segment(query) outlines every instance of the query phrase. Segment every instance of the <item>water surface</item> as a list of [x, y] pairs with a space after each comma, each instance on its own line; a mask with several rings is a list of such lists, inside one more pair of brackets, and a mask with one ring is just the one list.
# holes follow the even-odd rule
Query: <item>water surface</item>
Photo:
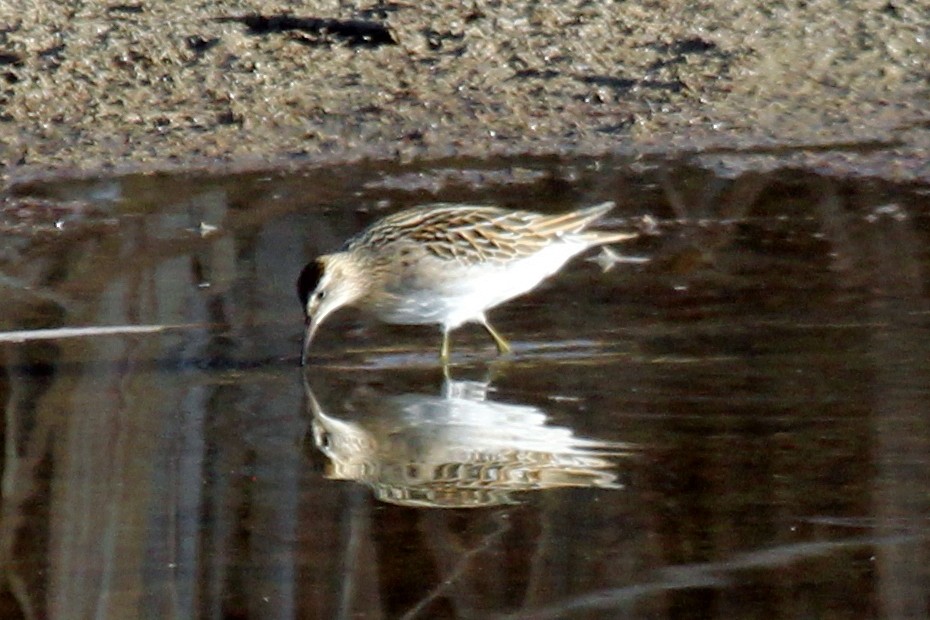
[[[3, 414], [0, 616], [32, 618], [240, 617], [327, 618], [915, 617], [930, 614], [930, 292], [930, 189], [866, 179], [837, 179], [793, 169], [734, 174], [663, 162], [524, 160], [398, 166], [370, 164], [217, 178], [141, 176], [20, 186], [11, 200], [32, 208], [34, 221], [5, 210], [0, 261], [0, 398]], [[302, 265], [387, 212], [433, 201], [478, 202], [555, 212], [607, 201], [618, 202], [604, 228], [640, 230], [640, 238], [616, 250], [648, 262], [611, 262], [594, 250], [532, 293], [490, 313], [495, 325], [514, 345], [515, 355], [500, 361], [483, 329], [469, 325], [454, 333], [452, 366], [439, 366], [437, 328], [375, 325], [350, 310], [332, 316], [319, 332], [309, 370], [296, 366], [303, 323], [293, 284]]]

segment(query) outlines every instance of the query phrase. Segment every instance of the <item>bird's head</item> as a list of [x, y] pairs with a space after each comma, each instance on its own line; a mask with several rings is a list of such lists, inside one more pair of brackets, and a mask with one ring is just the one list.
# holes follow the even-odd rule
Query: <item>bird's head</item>
[[297, 280], [297, 291], [305, 316], [306, 327], [301, 356], [301, 365], [305, 364], [311, 342], [319, 326], [328, 315], [340, 308], [352, 304], [364, 293], [364, 282], [359, 276], [352, 263], [344, 253], [338, 253], [319, 257], [305, 265]]

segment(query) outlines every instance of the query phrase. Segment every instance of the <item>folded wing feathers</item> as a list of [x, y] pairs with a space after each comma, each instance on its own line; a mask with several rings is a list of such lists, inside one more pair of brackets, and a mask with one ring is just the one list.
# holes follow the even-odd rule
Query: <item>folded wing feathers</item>
[[533, 254], [553, 241], [566, 235], [579, 235], [586, 243], [593, 245], [630, 239], [636, 234], [599, 231], [582, 232], [592, 223], [603, 216], [615, 206], [613, 202], [605, 203], [572, 212], [552, 216], [520, 211], [507, 211], [494, 207], [476, 207], [466, 208], [460, 205], [436, 205], [389, 216], [373, 227], [347, 242], [348, 247], [368, 246], [382, 247], [395, 241], [407, 240], [423, 244], [429, 252], [440, 258], [449, 259], [484, 261], [504, 261]]

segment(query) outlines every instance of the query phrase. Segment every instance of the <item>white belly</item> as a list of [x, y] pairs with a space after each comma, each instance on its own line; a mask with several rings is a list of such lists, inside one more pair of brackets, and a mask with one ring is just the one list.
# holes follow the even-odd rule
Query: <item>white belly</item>
[[423, 277], [420, 285], [394, 291], [389, 303], [378, 304], [374, 311], [381, 320], [391, 323], [408, 324], [440, 324], [451, 330], [466, 322], [483, 320], [485, 311], [535, 288], [543, 279], [559, 270], [569, 259], [586, 248], [585, 244], [563, 242], [550, 245], [534, 255], [505, 264], [486, 263], [474, 266], [465, 266], [444, 260], [440, 270], [428, 270], [437, 277]]

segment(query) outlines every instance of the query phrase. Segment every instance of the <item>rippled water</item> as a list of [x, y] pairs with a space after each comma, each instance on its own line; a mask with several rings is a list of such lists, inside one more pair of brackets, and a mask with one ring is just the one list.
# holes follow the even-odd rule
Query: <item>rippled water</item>
[[[218, 178], [144, 176], [20, 186], [0, 214], [0, 399], [3, 415], [0, 618], [256, 617], [311, 618], [924, 617], [930, 609], [930, 188], [864, 179], [835, 179], [797, 170], [736, 174], [660, 162], [523, 160], [399, 166], [362, 165]], [[374, 324], [349, 310], [335, 315], [321, 328], [307, 372], [297, 367], [303, 321], [293, 285], [301, 266], [380, 216], [406, 206], [436, 201], [492, 203], [555, 212], [609, 200], [619, 204], [604, 227], [640, 230], [641, 237], [619, 249], [631, 260], [617, 263], [593, 250], [534, 292], [490, 313], [495, 325], [514, 344], [515, 355], [499, 360], [487, 335], [476, 325], [455, 331], [451, 367], [437, 364], [438, 329]]]

